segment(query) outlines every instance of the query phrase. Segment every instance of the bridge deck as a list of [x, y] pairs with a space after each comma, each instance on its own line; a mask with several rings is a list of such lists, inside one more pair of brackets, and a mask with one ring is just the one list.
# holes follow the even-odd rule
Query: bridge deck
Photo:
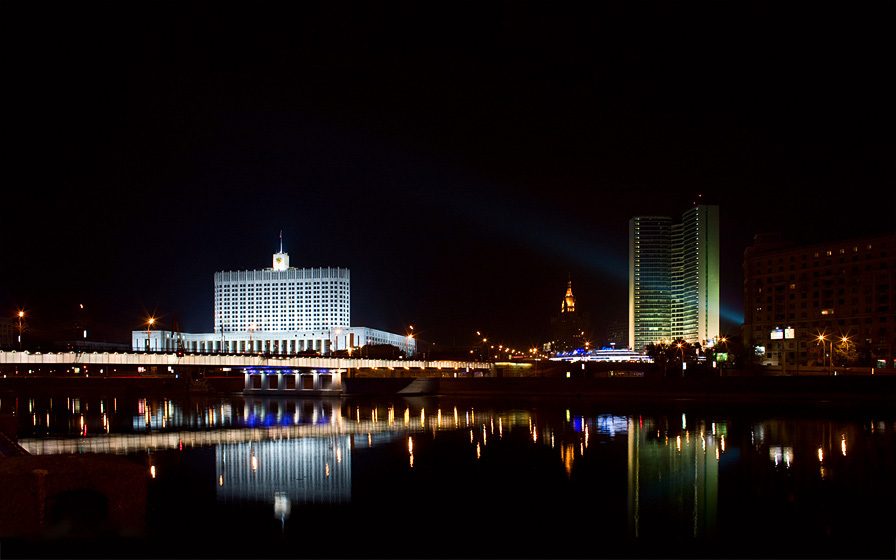
[[328, 357], [303, 357], [283, 355], [236, 354], [187, 354], [180, 356], [176, 353], [107, 353], [61, 352], [38, 353], [14, 352], [0, 352], [0, 365], [74, 365], [92, 365], [173, 366], [223, 368], [265, 368], [276, 369], [285, 368], [360, 369], [443, 369], [473, 371], [494, 370], [494, 364], [489, 362], [471, 362], [416, 360], [393, 360], [362, 358]]

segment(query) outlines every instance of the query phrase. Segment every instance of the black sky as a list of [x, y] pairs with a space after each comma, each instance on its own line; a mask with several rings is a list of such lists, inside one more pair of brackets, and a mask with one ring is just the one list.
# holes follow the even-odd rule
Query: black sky
[[633, 215], [679, 215], [696, 200], [721, 206], [723, 328], [734, 334], [742, 316], [742, 255], [755, 233], [779, 230], [802, 242], [817, 242], [896, 230], [894, 186], [896, 32], [894, 2], [53, 2], [0, 1], [0, 121], [3, 211], [0, 305], [7, 316], [24, 307], [36, 323], [66, 320], [82, 302], [100, 323], [137, 330], [147, 312], [195, 333], [212, 330], [214, 271], [267, 267], [281, 231], [293, 266], [340, 266], [352, 269], [352, 324], [403, 332], [410, 323], [423, 337], [441, 344], [469, 344], [476, 329], [509, 343], [527, 345], [547, 340], [550, 317], [558, 312], [567, 279], [596, 327], [626, 319], [627, 222]]

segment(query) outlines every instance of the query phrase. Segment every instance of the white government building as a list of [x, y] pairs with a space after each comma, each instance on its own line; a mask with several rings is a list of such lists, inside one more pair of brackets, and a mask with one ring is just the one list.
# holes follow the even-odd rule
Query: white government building
[[273, 254], [273, 267], [259, 270], [216, 272], [214, 277], [215, 287], [214, 332], [200, 334], [148, 329], [132, 332], [133, 350], [138, 351], [175, 351], [182, 347], [185, 352], [200, 353], [256, 353], [289, 354], [315, 351], [325, 355], [340, 350], [356, 350], [366, 345], [388, 344], [404, 350], [408, 356], [416, 354], [416, 340], [410, 337], [364, 327], [352, 327], [350, 323], [350, 271], [345, 268], [295, 268], [289, 266], [289, 256], [281, 248], [280, 252]]

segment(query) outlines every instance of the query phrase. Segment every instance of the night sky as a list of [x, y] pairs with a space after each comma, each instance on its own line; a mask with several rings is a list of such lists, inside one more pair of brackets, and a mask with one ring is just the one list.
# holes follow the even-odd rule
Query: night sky
[[742, 318], [742, 254], [757, 232], [781, 231], [804, 243], [896, 231], [896, 111], [896, 2], [431, 2], [58, 2], [3, 0], [0, 4], [0, 177], [2, 188], [0, 311], [10, 317], [24, 307], [35, 330], [66, 323], [83, 303], [96, 324], [126, 332], [141, 328], [148, 313], [168, 327], [175, 317], [186, 332], [212, 332], [214, 272], [269, 267], [281, 233], [293, 266], [351, 268], [353, 324], [404, 333], [410, 324], [422, 338], [444, 345], [472, 344], [477, 330], [508, 344], [527, 346], [548, 341], [550, 318], [558, 313], [569, 278], [581, 310], [589, 313], [595, 329], [627, 318], [627, 226], [631, 216], [657, 214], [678, 217], [696, 201], [721, 206], [723, 334], [737, 334]]

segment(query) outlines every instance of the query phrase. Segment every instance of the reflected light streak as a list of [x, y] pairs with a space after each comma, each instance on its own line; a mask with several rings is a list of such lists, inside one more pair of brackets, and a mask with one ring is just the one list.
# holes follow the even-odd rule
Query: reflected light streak
[[561, 459], [563, 463], [567, 476], [570, 477], [574, 461], [575, 449], [573, 445], [569, 444], [570, 445], [561, 446]]

